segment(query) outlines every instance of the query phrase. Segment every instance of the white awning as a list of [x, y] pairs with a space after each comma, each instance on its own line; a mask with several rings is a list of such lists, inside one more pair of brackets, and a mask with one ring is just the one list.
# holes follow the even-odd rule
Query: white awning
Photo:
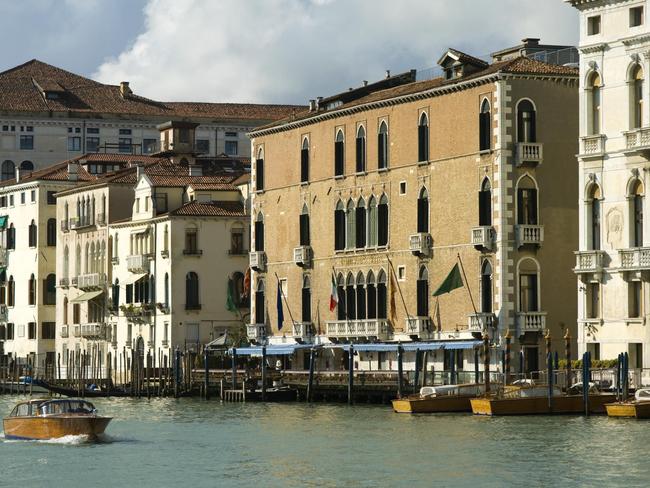
[[142, 273], [140, 274], [131, 274], [128, 279], [127, 279], [125, 284], [132, 284], [142, 279], [148, 275], [148, 273]]
[[71, 301], [71, 303], [80, 303], [88, 301], [97, 297], [104, 293], [101, 289], [97, 291], [92, 291], [84, 293]]

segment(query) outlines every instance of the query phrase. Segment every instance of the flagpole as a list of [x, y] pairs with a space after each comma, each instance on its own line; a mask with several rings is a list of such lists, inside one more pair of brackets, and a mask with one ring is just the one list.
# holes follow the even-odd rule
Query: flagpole
[[404, 299], [402, 291], [398, 281], [397, 276], [395, 272], [394, 266], [392, 262], [388, 256], [387, 255], [387, 260], [389, 264], [397, 285], [398, 290], [407, 316], [407, 325], [411, 320], [411, 316], [406, 305], [405, 299]]
[[[337, 291], [337, 320], [338, 318], [338, 308], [340, 305], [340, 298], [341, 298], [338, 294], [338, 285], [336, 271], [334, 267], [334, 266], [331, 267], [333, 274], [334, 282], [337, 286], [336, 285]], [[347, 297], [345, 290], [344, 291], [345, 298], [346, 302], [346, 305], [344, 309], [345, 316], [348, 321], [350, 320], [348, 315], [347, 308], [348, 308]]]
[[473, 309], [475, 314], [477, 314], [478, 313], [472, 296], [470, 286], [466, 276], [460, 253], [458, 253], [457, 256], [465, 282]]
[[285, 295], [280, 282], [278, 275], [274, 272], [278, 285], [279, 291], [280, 289], [281, 296], [284, 300], [286, 306], [289, 313], [290, 318], [292, 322], [292, 326], [296, 324], [295, 320], [294, 320], [289, 306]]

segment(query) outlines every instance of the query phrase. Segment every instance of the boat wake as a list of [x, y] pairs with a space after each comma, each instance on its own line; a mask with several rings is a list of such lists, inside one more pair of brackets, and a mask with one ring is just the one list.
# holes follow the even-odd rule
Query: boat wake
[[5, 438], [4, 432], [0, 436], [0, 442], [7, 443], [21, 443], [30, 442], [42, 444], [67, 445], [75, 446], [76, 445], [93, 444], [97, 443], [102, 444], [120, 442], [121, 440], [110, 436], [106, 434], [101, 434], [96, 438], [92, 438], [87, 435], [68, 435], [58, 438], [42, 440], [31, 440], [9, 439]]

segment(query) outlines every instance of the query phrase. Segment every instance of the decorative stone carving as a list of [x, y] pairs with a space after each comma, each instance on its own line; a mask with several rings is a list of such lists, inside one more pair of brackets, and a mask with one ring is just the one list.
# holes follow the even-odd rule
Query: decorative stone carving
[[623, 226], [623, 213], [618, 207], [614, 207], [606, 214], [606, 221], [607, 241], [612, 249], [619, 248], [622, 240]]

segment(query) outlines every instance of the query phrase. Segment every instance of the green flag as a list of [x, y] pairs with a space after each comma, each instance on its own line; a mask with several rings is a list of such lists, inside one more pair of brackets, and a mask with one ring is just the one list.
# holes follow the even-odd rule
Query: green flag
[[448, 293], [455, 289], [460, 288], [464, 286], [459, 268], [458, 263], [456, 263], [448, 275], [439, 287], [433, 294], [433, 296], [438, 296], [443, 294]]
[[227, 310], [234, 313], [237, 309], [233, 299], [233, 288], [234, 284], [232, 279], [228, 279], [227, 290], [227, 299], [226, 304]]

